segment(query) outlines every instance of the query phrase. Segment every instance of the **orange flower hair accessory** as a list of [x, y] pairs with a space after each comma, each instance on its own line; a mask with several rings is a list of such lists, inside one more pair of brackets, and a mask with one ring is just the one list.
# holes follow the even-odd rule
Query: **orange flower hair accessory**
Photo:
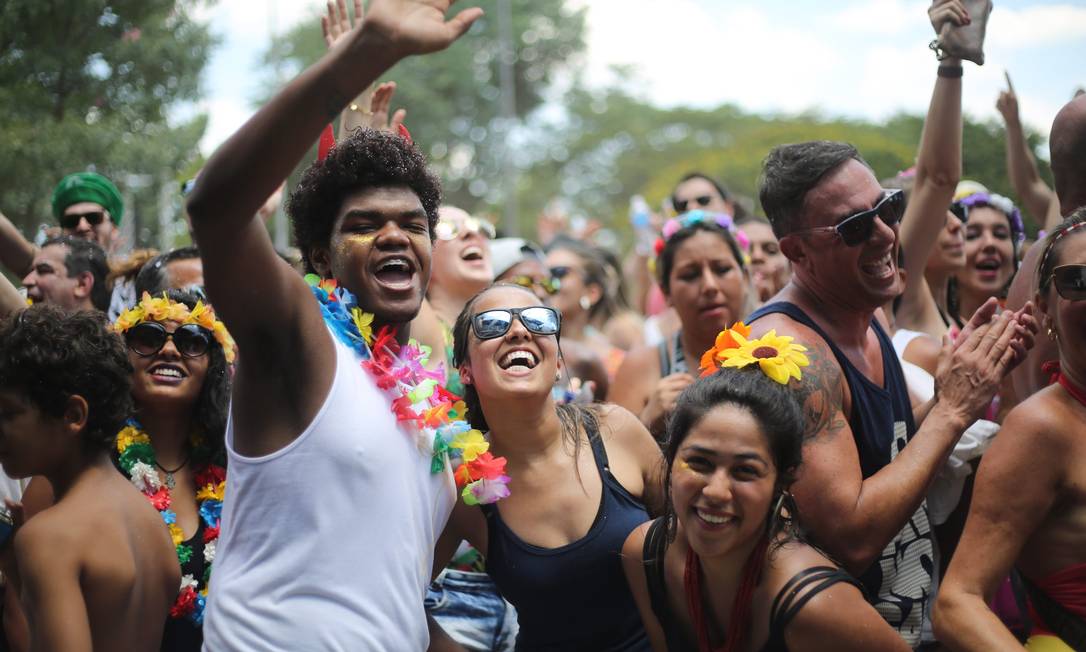
[[114, 330], [122, 334], [128, 330], [146, 321], [162, 322], [167, 321], [174, 321], [180, 324], [195, 324], [211, 332], [222, 348], [226, 361], [232, 364], [236, 355], [236, 345], [223, 323], [216, 319], [214, 311], [211, 306], [200, 301], [190, 310], [186, 304], [169, 299], [164, 292], [161, 297], [153, 297], [145, 291], [139, 303], [134, 307], [122, 313], [113, 324]]
[[703, 376], [713, 373], [717, 367], [743, 368], [756, 363], [764, 374], [776, 382], [786, 385], [791, 378], [801, 380], [801, 367], [809, 366], [809, 361], [804, 353], [807, 349], [803, 345], [794, 344], [792, 336], [778, 336], [774, 328], [760, 338], [748, 340], [751, 328], [739, 321], [735, 326], [722, 332], [718, 337], [715, 346], [702, 357]]

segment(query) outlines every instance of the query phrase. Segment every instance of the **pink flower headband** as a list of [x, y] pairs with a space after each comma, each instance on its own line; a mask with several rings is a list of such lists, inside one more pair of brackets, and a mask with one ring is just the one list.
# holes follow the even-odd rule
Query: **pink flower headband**
[[662, 237], [657, 240], [654, 247], [657, 257], [662, 251], [665, 243], [681, 229], [688, 228], [698, 224], [714, 225], [729, 232], [743, 251], [748, 251], [750, 244], [749, 239], [743, 231], [737, 229], [732, 216], [726, 213], [710, 212], [696, 209], [666, 221], [662, 229]]

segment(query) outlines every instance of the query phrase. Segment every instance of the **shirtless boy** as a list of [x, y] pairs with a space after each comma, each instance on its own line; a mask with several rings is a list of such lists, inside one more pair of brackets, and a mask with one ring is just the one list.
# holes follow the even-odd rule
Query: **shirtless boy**
[[11, 477], [45, 476], [53, 486], [58, 501], [22, 526], [2, 553], [3, 573], [20, 596], [29, 622], [31, 650], [158, 650], [169, 610], [180, 586], [180, 572], [174, 547], [159, 515], [128, 479], [117, 473], [109, 457], [115, 435], [133, 410], [129, 390], [131, 369], [123, 341], [108, 329], [105, 315], [94, 311], [66, 313], [53, 306], [36, 305], [0, 323], [0, 464]]

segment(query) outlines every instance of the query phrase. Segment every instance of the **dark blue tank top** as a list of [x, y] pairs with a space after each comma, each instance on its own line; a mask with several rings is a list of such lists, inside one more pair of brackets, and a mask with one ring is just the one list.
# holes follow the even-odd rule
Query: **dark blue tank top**
[[860, 457], [862, 475], [866, 479], [891, 462], [895, 431], [895, 422], [905, 422], [905, 440], [898, 443], [900, 448], [911, 438], [915, 431], [910, 400], [902, 370], [891, 340], [876, 319], [870, 320], [880, 344], [884, 374], [884, 385], [879, 387], [856, 368], [816, 322], [797, 306], [789, 302], [777, 302], [761, 307], [748, 317], [748, 323], [772, 313], [784, 314], [818, 333], [830, 348], [842, 370], [851, 395], [851, 410], [848, 419]]
[[[749, 316], [747, 324], [773, 312], [783, 314], [815, 331], [828, 345], [840, 366], [851, 395], [851, 409], [848, 420], [856, 445], [863, 477], [868, 478], [890, 463], [912, 437], [916, 430], [904, 375], [891, 341], [876, 319], [870, 321], [879, 341], [884, 374], [884, 386], [876, 385], [855, 367], [813, 319], [797, 306], [788, 302], [776, 302], [762, 307]], [[926, 502], [923, 502], [903, 528], [887, 545], [880, 556], [859, 578], [870, 601], [884, 618], [914, 647], [919, 643], [931, 590], [934, 564], [933, 544]]]
[[602, 481], [600, 504], [595, 520], [585, 536], [579, 540], [558, 548], [544, 548], [524, 542], [503, 522], [497, 504], [482, 505], [488, 527], [487, 571], [504, 597], [516, 607], [520, 628], [516, 647], [518, 651], [549, 650], [606, 652], [611, 651], [652, 651], [626, 580], [620, 555], [622, 546], [632, 530], [649, 519], [643, 506], [611, 474], [604, 445], [595, 428], [584, 420], [594, 459]]

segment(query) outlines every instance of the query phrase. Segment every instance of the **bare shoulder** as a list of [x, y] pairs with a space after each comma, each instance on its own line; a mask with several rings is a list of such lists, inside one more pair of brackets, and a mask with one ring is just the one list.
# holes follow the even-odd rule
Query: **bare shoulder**
[[[1061, 459], [1070, 449], [1077, 432], [1072, 426], [1074, 417], [1060, 395], [1061, 389], [1057, 386], [1051, 386], [1026, 399], [1008, 413], [991, 447], [984, 457], [984, 461], [1005, 459], [1010, 463], [1021, 463], [1028, 459], [1031, 465], [1036, 464], [1039, 457], [1051, 460]], [[1022, 453], [1029, 453], [1024, 458]]]
[[631, 531], [624, 543], [622, 549], [622, 556], [625, 563], [631, 563], [640, 568], [643, 558], [643, 550], [648, 531], [652, 524], [651, 520], [638, 526]]
[[659, 379], [661, 374], [658, 347], [648, 345], [634, 348], [625, 356], [615, 375], [608, 400], [632, 410], [641, 410]]
[[905, 348], [902, 357], [907, 361], [918, 366], [934, 375], [938, 364], [938, 360], [942, 350], [942, 345], [933, 337], [923, 332], [911, 340]]
[[630, 410], [623, 406], [612, 403], [607, 403], [599, 405], [599, 412], [601, 424], [601, 433], [605, 439], [612, 438], [626, 442], [639, 440], [644, 436], [652, 440], [646, 428]]
[[[786, 624], [784, 633], [789, 650], [797, 652], [821, 650], [908, 650], [903, 641], [865, 600], [862, 591], [842, 573], [839, 581], [826, 586], [824, 581], [834, 569], [840, 571], [838, 565], [817, 550], [806, 544], [794, 541], [786, 543], [774, 552], [768, 576], [769, 586], [767, 595], [776, 597], [783, 589], [788, 588], [788, 596], [781, 601], [789, 600], [792, 605], [803, 604]], [[828, 569], [820, 580], [804, 584], [788, 586], [791, 580], [801, 573], [814, 568]]]
[[58, 505], [41, 511], [23, 525], [18, 531], [14, 540], [14, 552], [21, 568], [29, 562], [33, 567], [36, 561], [46, 562], [50, 560], [59, 565], [75, 562], [77, 551], [81, 549], [80, 542], [81, 534], [78, 527], [72, 527], [72, 516], [65, 507]]

